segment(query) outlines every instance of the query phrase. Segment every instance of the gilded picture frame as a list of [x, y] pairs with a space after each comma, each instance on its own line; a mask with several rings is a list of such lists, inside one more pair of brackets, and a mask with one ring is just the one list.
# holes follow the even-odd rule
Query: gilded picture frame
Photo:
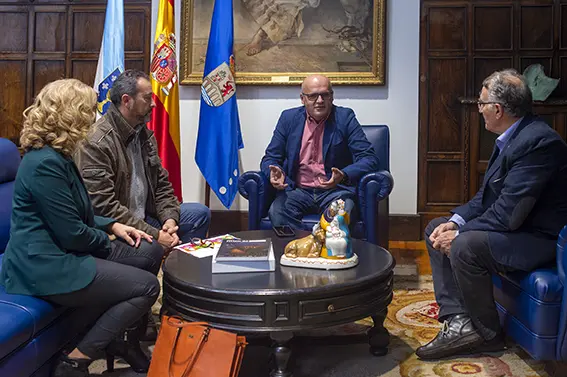
[[[306, 76], [312, 73], [321, 73], [330, 78], [334, 84], [353, 85], [385, 85], [386, 29], [386, 0], [234, 0], [234, 50], [236, 65], [236, 84], [255, 85], [296, 85], [301, 83]], [[214, 0], [183, 0], [182, 5], [180, 45], [180, 84], [185, 85], [201, 85]]]

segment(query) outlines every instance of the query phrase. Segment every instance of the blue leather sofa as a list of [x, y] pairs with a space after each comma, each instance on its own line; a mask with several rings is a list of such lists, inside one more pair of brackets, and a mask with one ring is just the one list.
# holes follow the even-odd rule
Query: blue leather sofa
[[[386, 125], [369, 125], [362, 128], [374, 148], [380, 162], [379, 170], [365, 175], [360, 181], [357, 188], [359, 214], [360, 219], [352, 228], [353, 237], [366, 240], [388, 249], [389, 234], [388, 221], [389, 212], [388, 197], [392, 190], [394, 181], [389, 171], [389, 151], [390, 143], [389, 130]], [[239, 193], [249, 201], [248, 222], [249, 230], [269, 229], [273, 228], [267, 215], [269, 208], [275, 196], [276, 191], [269, 182], [269, 178], [259, 171], [249, 171], [241, 175], [239, 179]], [[304, 229], [311, 230], [314, 224], [319, 221], [319, 216], [309, 215], [303, 219]]]
[[567, 252], [565, 248], [567, 241], [567, 225], [560, 232], [557, 244], [556, 264], [545, 268], [541, 268], [529, 273], [519, 272], [494, 276], [494, 295], [497, 307], [505, 333], [529, 354], [533, 358], [537, 360], [552, 360], [563, 361], [567, 360], [567, 290], [564, 289], [567, 266]]
[[[43, 377], [50, 376], [57, 357], [64, 346], [75, 339], [79, 333], [87, 327], [88, 323], [76, 311], [54, 306], [38, 298], [27, 296], [7, 294], [0, 284], [0, 377]], [[0, 271], [2, 267], [2, 258], [9, 236], [11, 210], [14, 185], [14, 181], [20, 161], [20, 154], [16, 146], [7, 139], [0, 138]]]

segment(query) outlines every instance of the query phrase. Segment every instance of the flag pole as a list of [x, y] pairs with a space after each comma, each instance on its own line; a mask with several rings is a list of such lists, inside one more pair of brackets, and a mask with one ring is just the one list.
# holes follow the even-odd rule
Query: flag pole
[[205, 181], [206, 185], [205, 186], [205, 206], [209, 208], [210, 208], [210, 186], [207, 181]]

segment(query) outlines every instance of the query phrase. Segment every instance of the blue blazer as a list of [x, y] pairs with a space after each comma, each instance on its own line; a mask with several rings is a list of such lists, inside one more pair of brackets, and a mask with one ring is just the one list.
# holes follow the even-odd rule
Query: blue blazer
[[[328, 179], [332, 176], [331, 168], [338, 168], [348, 176], [349, 185], [338, 185], [354, 192], [356, 185], [361, 177], [368, 173], [378, 170], [379, 162], [371, 144], [367, 139], [352, 109], [337, 106], [333, 106], [331, 113], [326, 122], [323, 137], [323, 155], [325, 171]], [[296, 187], [295, 180], [299, 166], [299, 157], [303, 133], [306, 120], [306, 109], [302, 106], [283, 111], [278, 121], [270, 143], [261, 162], [261, 170], [268, 178], [270, 174], [269, 165], [279, 166], [286, 175], [285, 181], [288, 185], [287, 190], [291, 190]]]
[[110, 251], [110, 240], [105, 231], [115, 220], [103, 217], [95, 216], [90, 200], [79, 173], [72, 159], [66, 157], [47, 146], [37, 150], [32, 150], [25, 154], [19, 167], [15, 182], [9, 242], [4, 254], [0, 281], [8, 293], [43, 296], [71, 292], [84, 288], [94, 279], [96, 268], [93, 254], [102, 257], [107, 256]]
[[492, 156], [480, 190], [468, 203], [456, 208], [452, 212], [460, 215], [467, 223], [459, 229], [460, 233], [471, 231], [488, 231], [492, 254], [498, 262], [520, 269], [530, 270], [555, 259], [555, 242], [561, 229], [567, 222], [567, 146], [558, 134], [544, 122], [532, 116], [526, 116], [522, 121], [497, 157]]

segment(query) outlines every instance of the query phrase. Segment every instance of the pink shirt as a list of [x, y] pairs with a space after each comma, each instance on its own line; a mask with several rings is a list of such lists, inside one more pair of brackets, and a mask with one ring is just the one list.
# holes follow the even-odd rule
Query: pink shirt
[[321, 186], [319, 179], [327, 180], [325, 172], [323, 157], [323, 137], [326, 119], [318, 122], [307, 114], [301, 145], [299, 157], [299, 167], [296, 179], [296, 182], [299, 187], [317, 188]]

